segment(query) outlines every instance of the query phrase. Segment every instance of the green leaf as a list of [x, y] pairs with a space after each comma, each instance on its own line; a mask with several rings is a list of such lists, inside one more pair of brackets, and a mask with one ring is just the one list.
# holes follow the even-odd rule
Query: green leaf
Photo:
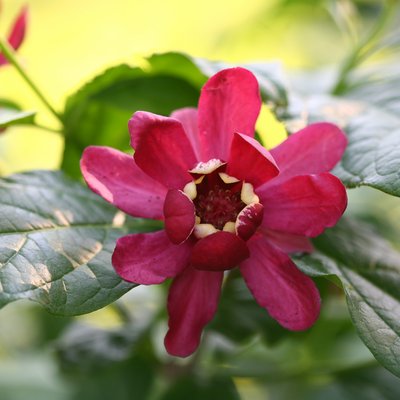
[[357, 332], [360, 337], [372, 353], [383, 366], [396, 375], [400, 376], [400, 254], [396, 251], [368, 225], [349, 218], [342, 218], [334, 228], [326, 230], [324, 234], [313, 241], [320, 253], [294, 258], [297, 266], [305, 273], [313, 277], [322, 276], [338, 284], [345, 292], [350, 315]]
[[[154, 56], [147, 60], [148, 64], [146, 68], [134, 68], [127, 65], [121, 65], [109, 69], [84, 86], [75, 94], [68, 98], [63, 118], [65, 125], [65, 149], [62, 168], [71, 176], [80, 177], [79, 161], [83, 151], [88, 145], [105, 145], [125, 151], [130, 150], [129, 143], [130, 139], [127, 127], [128, 121], [134, 112], [141, 110], [167, 116], [174, 110], [189, 106], [197, 107], [201, 86], [206, 80], [191, 63], [187, 57], [176, 53], [169, 53], [164, 56]], [[178, 70], [179, 65], [183, 65], [181, 77]]]
[[208, 380], [191, 375], [182, 379], [181, 379], [174, 383], [160, 399], [161, 400], [185, 400], [189, 399], [194, 400], [240, 400], [240, 397], [234, 384], [230, 378], [218, 377], [211, 378]]
[[111, 264], [111, 255], [115, 246], [115, 241], [121, 236], [133, 233], [157, 230], [161, 226], [157, 222], [131, 218], [126, 216], [80, 183], [67, 178], [63, 173], [50, 171], [37, 171], [16, 175], [0, 180], [0, 307], [23, 297], [40, 303], [52, 314], [59, 316], [72, 316], [91, 312], [110, 304], [136, 285], [125, 282], [116, 274]]
[[92, 326], [79, 323], [75, 323], [70, 326], [62, 336], [55, 344], [55, 347], [63, 368], [66, 370], [78, 370], [83, 372], [94, 371], [116, 362], [128, 359], [131, 354], [133, 346], [138, 338], [139, 330], [129, 326], [124, 326], [117, 329], [109, 330], [100, 329]]
[[8, 126], [12, 125], [33, 124], [35, 115], [36, 115], [36, 111], [22, 111], [12, 108], [4, 107], [0, 107], [0, 129], [6, 128]]
[[271, 317], [266, 309], [259, 306], [250, 292], [239, 273], [234, 279], [230, 278], [224, 286], [220, 300], [218, 304], [218, 312], [208, 326], [208, 328], [217, 331], [232, 340], [237, 342], [241, 342], [249, 339], [260, 333], [269, 344], [274, 344], [287, 336], [291, 332], [283, 327], [275, 320]]
[[95, 371], [86, 373], [79, 371], [69, 374], [70, 382], [69, 387], [75, 388], [73, 396], [68, 398], [72, 400], [108, 400], [112, 399], [125, 400], [131, 400], [133, 399], [144, 400], [148, 399], [156, 376], [156, 371], [150, 360], [140, 357], [134, 357], [127, 360], [102, 368], [97, 368]]
[[294, 98], [291, 104], [290, 112], [298, 117], [289, 121], [289, 125], [293, 130], [317, 121], [329, 121], [335, 123], [347, 133], [348, 139], [348, 145], [344, 156], [332, 172], [341, 179], [346, 187], [353, 188], [362, 185], [370, 186], [392, 195], [400, 196], [400, 181], [398, 173], [400, 166], [400, 116], [376, 107], [363, 103], [326, 95], [315, 95], [302, 99]]

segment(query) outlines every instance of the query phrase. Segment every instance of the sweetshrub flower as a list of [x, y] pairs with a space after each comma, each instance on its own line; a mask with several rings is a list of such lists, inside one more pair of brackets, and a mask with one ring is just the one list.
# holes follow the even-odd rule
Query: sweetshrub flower
[[[17, 50], [22, 43], [25, 35], [27, 23], [27, 17], [28, 11], [27, 7], [23, 7], [15, 21], [11, 30], [8, 40], [13, 49]], [[0, 53], [0, 66], [9, 63], [3, 54]]]
[[147, 285], [161, 283], [167, 278], [174, 278], [168, 295], [169, 330], [165, 338], [165, 347], [171, 355], [186, 357], [197, 349], [203, 327], [210, 322], [216, 312], [224, 271], [238, 267], [255, 299], [283, 326], [292, 330], [306, 330], [317, 320], [320, 310], [320, 295], [312, 279], [299, 271], [286, 253], [300, 251], [309, 252], [314, 251], [308, 237], [317, 236], [337, 222], [347, 206], [346, 191], [339, 179], [328, 173], [343, 155], [347, 142], [344, 132], [331, 123], [316, 123], [294, 134], [270, 152], [253, 139], [256, 120], [261, 106], [258, 82], [251, 72], [242, 68], [225, 69], [211, 77], [203, 88], [197, 109], [187, 108], [174, 111], [170, 118], [140, 111], [135, 113], [128, 123], [132, 147], [136, 150], [133, 157], [111, 148], [94, 146], [85, 149], [81, 162], [82, 173], [90, 189], [126, 213], [136, 217], [165, 220], [165, 230], [152, 233], [128, 235], [119, 239], [112, 257], [112, 263], [117, 273], [126, 281]]

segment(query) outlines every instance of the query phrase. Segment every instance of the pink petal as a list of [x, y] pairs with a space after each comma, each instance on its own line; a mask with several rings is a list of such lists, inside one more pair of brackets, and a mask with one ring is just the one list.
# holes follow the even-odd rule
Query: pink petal
[[249, 240], [253, 236], [257, 229], [260, 225], [263, 219], [264, 209], [262, 205], [258, 203], [254, 203], [245, 207], [239, 214], [237, 218], [236, 227], [237, 235], [245, 241]]
[[198, 161], [204, 161], [203, 150], [202, 152], [201, 142], [199, 134], [198, 123], [198, 113], [196, 108], [189, 107], [173, 111], [170, 117], [176, 119], [180, 121], [191, 144]]
[[212, 319], [216, 312], [223, 278], [223, 272], [217, 272], [199, 271], [191, 266], [180, 275], [175, 278], [171, 285], [168, 298], [169, 330], [165, 338], [165, 346], [168, 353], [175, 356], [186, 357], [192, 354], [198, 347], [202, 330]]
[[254, 75], [248, 70], [241, 68], [234, 68], [221, 71], [209, 79], [203, 88], [199, 101], [198, 112], [199, 129], [200, 137], [202, 142], [205, 160], [216, 158], [226, 161], [229, 157], [229, 153], [234, 132], [239, 132], [250, 137], [254, 137], [255, 125], [260, 111], [261, 105], [258, 83]]
[[133, 216], [138, 217], [154, 219], [164, 219], [163, 210], [164, 201], [167, 191], [167, 189], [149, 177], [138, 168], [132, 156], [108, 147], [92, 146], [85, 149], [80, 163], [83, 176], [90, 189], [121, 210]]
[[14, 24], [10, 35], [8, 39], [8, 40], [10, 44], [15, 50], [18, 49], [22, 42], [24, 38], [26, 30], [28, 14], [28, 9], [25, 5], [25, 7], [23, 7]]
[[243, 135], [235, 132], [230, 150], [229, 161], [227, 167], [227, 174], [250, 183], [256, 188], [267, 182], [279, 174], [279, 170], [274, 160], [266, 148], [262, 146], [254, 139], [248, 136]]
[[165, 229], [167, 235], [173, 244], [181, 244], [189, 237], [193, 230], [196, 222], [195, 213], [195, 206], [188, 196], [181, 191], [176, 189], [170, 189], [166, 197], [164, 205]]
[[347, 142], [347, 137], [335, 124], [324, 123], [315, 123], [292, 135], [281, 144], [270, 151], [280, 170], [280, 175], [275, 179], [278, 181], [286, 180], [294, 176], [308, 174], [314, 174], [331, 171], [341, 158], [346, 148]]
[[248, 242], [251, 252], [251, 258], [242, 262], [239, 268], [246, 283], [259, 305], [266, 308], [272, 317], [276, 319], [285, 328], [296, 331], [307, 329], [315, 323], [320, 313], [321, 302], [319, 292], [311, 278], [305, 275], [299, 270], [288, 256], [271, 244], [263, 236], [254, 237]]
[[325, 228], [334, 226], [345, 210], [347, 205], [347, 197], [345, 188], [339, 179], [328, 173], [322, 173], [315, 175], [302, 175], [294, 177], [277, 185], [265, 185], [258, 189], [257, 193], [264, 208], [264, 218], [262, 225], [267, 228], [281, 231], [297, 235], [312, 237], [317, 236], [323, 232]]
[[268, 229], [262, 226], [260, 226], [257, 231], [257, 232], [261, 234], [277, 247], [286, 253], [302, 252], [313, 253], [315, 250], [309, 238], [305, 237], [306, 236], [295, 235], [284, 232]]
[[203, 238], [194, 246], [191, 257], [192, 264], [196, 269], [208, 271], [221, 271], [233, 269], [241, 262], [250, 256], [249, 250], [245, 242], [238, 236], [232, 233], [223, 231], [219, 231]]
[[117, 240], [116, 247], [112, 256], [112, 264], [120, 277], [129, 282], [147, 285], [162, 283], [167, 278], [172, 278], [183, 272], [190, 265], [190, 256], [193, 245], [193, 241], [189, 240], [180, 245], [173, 245], [167, 236], [164, 230], [152, 233], [143, 233], [124, 236]]
[[131, 138], [131, 146], [136, 150], [134, 156], [137, 165], [149, 176], [168, 188], [183, 189], [185, 185], [193, 179], [188, 171], [193, 167], [197, 161], [190, 143], [180, 122], [174, 119], [161, 116], [146, 112], [139, 111], [135, 113], [129, 121], [128, 125]]
[[[13, 49], [17, 50], [21, 44], [24, 38], [26, 30], [28, 9], [27, 7], [23, 7], [19, 15], [15, 21], [11, 32], [9, 36], [8, 40]], [[7, 64], [8, 61], [3, 54], [0, 54], [0, 65]]]

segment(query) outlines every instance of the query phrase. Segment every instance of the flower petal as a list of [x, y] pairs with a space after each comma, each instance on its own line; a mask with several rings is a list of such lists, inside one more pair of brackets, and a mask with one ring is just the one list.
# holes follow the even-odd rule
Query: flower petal
[[199, 271], [191, 266], [181, 274], [175, 278], [171, 285], [168, 298], [169, 330], [165, 338], [165, 346], [168, 353], [175, 356], [186, 357], [192, 354], [198, 347], [202, 330], [212, 319], [216, 312], [223, 278], [223, 272], [219, 272]]
[[112, 264], [120, 277], [129, 282], [147, 285], [162, 283], [167, 278], [172, 278], [181, 273], [190, 265], [190, 256], [193, 245], [193, 241], [189, 240], [180, 245], [173, 245], [167, 236], [164, 230], [156, 232], [152, 233], [135, 234], [122, 237], [117, 240], [116, 247], [112, 256]]
[[226, 174], [251, 183], [256, 188], [267, 182], [279, 174], [279, 169], [267, 149], [262, 146], [254, 139], [248, 136], [243, 135], [235, 132], [230, 150], [229, 161], [227, 167]]
[[245, 242], [238, 236], [232, 233], [224, 231], [219, 231], [203, 238], [197, 242], [192, 251], [191, 260], [192, 264], [196, 269], [208, 271], [221, 271], [233, 269], [241, 262], [250, 256], [249, 250]]
[[198, 123], [198, 112], [196, 108], [189, 107], [180, 109], [173, 111], [170, 117], [176, 119], [180, 121], [191, 144], [198, 161], [204, 161], [203, 150], [202, 152], [201, 142], [199, 134]]
[[285, 232], [278, 231], [270, 229], [260, 226], [257, 231], [257, 232], [261, 234], [277, 247], [286, 253], [302, 252], [313, 253], [315, 250], [309, 238], [303, 236], [290, 234]]
[[265, 185], [259, 188], [257, 193], [264, 208], [264, 218], [262, 225], [267, 228], [304, 236], [313, 237], [317, 236], [323, 232], [325, 228], [334, 226], [345, 210], [347, 205], [347, 197], [345, 188], [339, 179], [328, 173], [322, 173], [315, 175], [302, 175], [294, 177], [277, 185]]
[[347, 142], [347, 136], [336, 125], [324, 122], [311, 124], [302, 130], [290, 136], [281, 144], [270, 151], [280, 170], [280, 174], [275, 181], [281, 181], [286, 180], [294, 176], [308, 174], [314, 174], [331, 171], [341, 158], [346, 148]]
[[254, 237], [248, 242], [251, 252], [251, 257], [240, 264], [239, 268], [249, 288], [259, 305], [266, 308], [272, 317], [276, 319], [285, 328], [296, 331], [307, 329], [314, 324], [320, 313], [321, 302], [319, 292], [311, 278], [301, 272], [287, 255], [271, 244], [263, 236]]
[[90, 189], [121, 210], [133, 216], [138, 217], [154, 219], [164, 219], [163, 210], [164, 199], [167, 193], [167, 189], [149, 177], [138, 168], [132, 156], [108, 147], [92, 146], [85, 149], [80, 163], [83, 176]]
[[232, 68], [221, 71], [209, 79], [203, 88], [199, 102], [198, 110], [199, 132], [204, 154], [206, 160], [213, 158], [228, 160], [232, 140], [234, 132], [239, 132], [250, 137], [254, 137], [255, 125], [260, 111], [261, 105], [258, 83], [254, 75], [248, 70], [241, 68]]
[[[28, 13], [28, 7], [23, 7], [20, 13], [15, 21], [10, 34], [8, 40], [13, 49], [17, 50], [21, 44], [24, 38], [26, 30]], [[8, 61], [3, 54], [0, 54], [0, 65], [7, 64]]]
[[264, 207], [259, 203], [255, 203], [247, 206], [240, 212], [238, 216], [236, 221], [235, 228], [237, 235], [245, 241], [249, 240], [253, 236], [257, 229], [260, 225], [263, 219]]
[[134, 156], [137, 165], [149, 176], [168, 188], [184, 189], [182, 188], [193, 179], [188, 172], [197, 161], [190, 143], [180, 122], [174, 119], [160, 116], [152, 113], [137, 111], [129, 121], [128, 125], [131, 138], [131, 146], [136, 150]]
[[176, 189], [170, 189], [166, 197], [164, 205], [165, 229], [167, 235], [173, 244], [181, 244], [189, 237], [193, 230], [196, 222], [195, 207], [193, 203], [187, 195], [181, 191]]

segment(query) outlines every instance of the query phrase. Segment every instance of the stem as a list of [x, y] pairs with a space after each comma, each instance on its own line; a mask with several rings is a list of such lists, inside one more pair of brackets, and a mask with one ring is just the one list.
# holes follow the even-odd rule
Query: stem
[[62, 135], [62, 132], [59, 130], [53, 129], [40, 124], [34, 123], [33, 125], [38, 128], [54, 133], [61, 135]]
[[380, 14], [378, 19], [370, 31], [369, 35], [366, 36], [365, 40], [363, 40], [358, 44], [350, 55], [345, 61], [340, 72], [338, 81], [336, 85], [332, 90], [332, 94], [337, 95], [343, 92], [346, 88], [346, 82], [347, 74], [369, 56], [373, 46], [371, 43], [380, 32], [386, 24], [388, 20], [393, 14], [394, 3], [384, 9]]
[[124, 324], [128, 324], [132, 323], [132, 318], [127, 308], [120, 302], [117, 301], [109, 305], [115, 310], [116, 314], [117, 313], [121, 320]]
[[16, 54], [14, 50], [7, 40], [0, 33], [0, 49], [9, 62], [13, 65], [28, 84], [52, 114], [62, 123], [63, 122], [61, 117], [50, 104], [39, 89], [34, 83], [31, 79], [26, 73], [20, 65], [15, 55]]

